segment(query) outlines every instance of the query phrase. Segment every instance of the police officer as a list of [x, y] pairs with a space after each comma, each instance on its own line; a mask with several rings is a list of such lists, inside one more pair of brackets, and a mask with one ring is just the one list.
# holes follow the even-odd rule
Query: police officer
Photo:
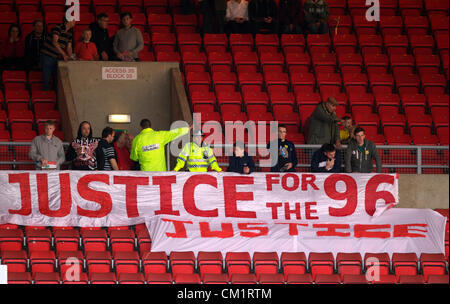
[[139, 163], [142, 171], [166, 171], [165, 145], [175, 139], [188, 133], [190, 128], [180, 128], [168, 131], [156, 131], [151, 128], [151, 122], [147, 119], [143, 119], [140, 124], [142, 131], [133, 139], [130, 155], [130, 159]]
[[213, 151], [210, 147], [203, 143], [203, 136], [204, 134], [200, 131], [196, 131], [193, 135], [193, 142], [187, 143], [183, 148], [177, 159], [177, 164], [173, 170], [178, 171], [186, 165], [187, 169], [191, 172], [207, 172], [209, 166], [213, 170], [217, 172], [221, 172], [222, 170], [219, 166], [215, 157]]

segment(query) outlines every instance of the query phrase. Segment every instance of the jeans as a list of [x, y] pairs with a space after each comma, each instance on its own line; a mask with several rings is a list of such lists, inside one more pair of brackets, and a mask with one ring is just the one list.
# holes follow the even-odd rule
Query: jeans
[[52, 75], [53, 77], [53, 86], [56, 87], [57, 66], [58, 60], [55, 58], [42, 54], [41, 57], [41, 61], [43, 77], [43, 90], [46, 91], [50, 90], [50, 82]]
[[318, 25], [315, 24], [317, 23], [311, 23], [307, 25], [310, 34], [327, 34], [329, 31], [328, 23], [326, 22], [322, 22]]

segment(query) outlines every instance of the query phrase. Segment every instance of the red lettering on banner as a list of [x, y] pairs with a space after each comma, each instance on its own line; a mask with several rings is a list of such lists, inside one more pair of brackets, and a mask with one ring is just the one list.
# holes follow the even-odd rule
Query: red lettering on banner
[[220, 231], [211, 231], [209, 222], [201, 222], [199, 223], [200, 227], [201, 237], [209, 238], [213, 237], [222, 238], [229, 238], [234, 236], [232, 223], [221, 223], [221, 226], [222, 230]]
[[279, 174], [266, 174], [266, 177], [267, 191], [272, 191], [272, 185], [274, 184], [278, 184], [280, 183], [279, 179], [275, 179], [276, 177], [279, 178]]
[[308, 190], [307, 186], [309, 185], [315, 190], [319, 190], [319, 188], [314, 184], [316, 177], [315, 175], [311, 174], [302, 174], [302, 185], [301, 189], [302, 191], [306, 191]]
[[241, 230], [255, 230], [259, 232], [245, 232], [241, 231], [240, 234], [243, 237], [247, 237], [251, 238], [261, 236], [268, 235], [269, 230], [267, 226], [261, 227], [262, 226], [251, 227], [249, 226], [256, 225], [266, 225], [266, 223], [238, 223], [238, 228]]
[[265, 206], [272, 209], [272, 219], [278, 219], [278, 211], [277, 209], [282, 206], [282, 202], [267, 202]]
[[390, 229], [391, 225], [387, 224], [381, 225], [369, 225], [355, 224], [354, 227], [354, 237], [357, 238], [379, 238], [383, 239], [391, 237], [390, 236], [390, 232], [384, 231], [371, 231], [369, 230], [382, 229]]
[[218, 217], [218, 209], [208, 210], [201, 210], [196, 207], [195, 200], [194, 192], [196, 187], [201, 184], [206, 184], [217, 188], [217, 180], [214, 176], [203, 174], [199, 175], [193, 175], [185, 182], [183, 190], [183, 200], [184, 206], [187, 212], [195, 216], [208, 217]]
[[[425, 234], [429, 231], [425, 229], [412, 229], [409, 227], [428, 227], [428, 225], [427, 224], [415, 223], [410, 223], [412, 224], [408, 224], [394, 225], [393, 237], [403, 237], [420, 238], [424, 238], [427, 236]], [[410, 231], [422, 232], [423, 234], [419, 233], [410, 233]]]
[[[299, 188], [299, 180], [298, 175], [290, 173], [286, 174], [285, 173], [282, 177], [282, 188], [288, 191], [293, 191]], [[287, 184], [287, 180], [288, 178], [292, 178], [293, 180], [293, 184], [290, 188]]]
[[395, 181], [395, 177], [390, 175], [377, 174], [370, 178], [366, 185], [365, 196], [365, 209], [368, 215], [373, 215], [376, 208], [376, 203], [379, 199], [383, 199], [386, 204], [395, 203], [395, 199], [391, 192], [387, 191], [377, 191], [378, 186], [383, 183], [394, 185]]
[[289, 235], [292, 236], [296, 236], [300, 233], [298, 231], [298, 226], [308, 227], [308, 224], [296, 223], [286, 223], [280, 222], [282, 223], [274, 223], [277, 224], [288, 224], [289, 226]]
[[31, 196], [30, 184], [29, 173], [21, 173], [19, 174], [9, 174], [8, 176], [10, 184], [15, 183], [19, 183], [20, 189], [21, 205], [21, 209], [17, 210], [10, 209], [8, 210], [10, 214], [17, 214], [27, 216], [32, 213]]
[[71, 191], [70, 182], [70, 176], [67, 172], [63, 174], [59, 174], [60, 185], [59, 186], [61, 195], [60, 202], [60, 206], [58, 210], [51, 210], [49, 205], [48, 182], [48, 174], [36, 174], [37, 187], [39, 210], [42, 215], [53, 217], [64, 217], [70, 214], [72, 203]]
[[237, 205], [237, 200], [242, 200], [253, 201], [253, 192], [236, 192], [236, 185], [253, 185], [253, 177], [238, 177], [232, 176], [230, 177], [223, 177], [225, 208], [225, 217], [250, 218], [256, 218], [256, 212], [252, 211], [246, 211], [238, 210]]
[[311, 209], [311, 206], [316, 206], [317, 204], [317, 202], [305, 202], [305, 219], [312, 220], [319, 219], [319, 217], [317, 216], [313, 216], [310, 214], [314, 213], [317, 213], [317, 210], [313, 209]]
[[172, 222], [174, 224], [175, 232], [173, 233], [166, 232], [166, 236], [168, 237], [177, 238], [187, 238], [187, 234], [185, 226], [185, 224], [193, 224], [193, 222], [191, 221], [184, 221], [168, 219], [163, 218], [162, 221], [168, 222]]
[[175, 174], [170, 176], [153, 176], [152, 180], [154, 185], [160, 185], [160, 205], [161, 209], [156, 211], [155, 210], [155, 215], [163, 214], [170, 215], [176, 215], [176, 216], [180, 215], [179, 211], [173, 210], [172, 201], [172, 184], [176, 184], [176, 178]]
[[[329, 212], [330, 216], [342, 217], [352, 215], [356, 209], [358, 201], [357, 200], [357, 185], [355, 180], [351, 176], [340, 174], [333, 174], [325, 179], [324, 184], [324, 188], [325, 192], [331, 199], [336, 200], [348, 200], [345, 206], [341, 208], [337, 208], [329, 207]], [[341, 193], [336, 191], [336, 186], [338, 181], [343, 181], [346, 186], [346, 191]]]
[[78, 215], [84, 216], [88, 217], [99, 218], [103, 217], [109, 214], [112, 209], [112, 201], [109, 193], [95, 190], [88, 187], [91, 182], [100, 182], [109, 185], [109, 175], [105, 174], [89, 174], [80, 178], [78, 182], [77, 187], [78, 192], [82, 198], [88, 201], [96, 202], [101, 206], [99, 210], [86, 210], [77, 205], [77, 211]]
[[296, 219], [299, 220], [301, 219], [300, 208], [300, 203], [296, 202], [298, 203], [295, 203], [295, 209], [291, 210], [290, 207], [289, 203], [284, 203], [285, 213], [285, 218], [286, 220], [290, 220], [291, 218], [291, 214], [295, 214], [296, 215]]
[[139, 214], [137, 206], [137, 186], [140, 185], [144, 186], [149, 184], [149, 177], [121, 176], [114, 176], [114, 184], [124, 184], [126, 193], [126, 206], [127, 214], [128, 218], [139, 217]]
[[338, 229], [348, 229], [351, 227], [347, 224], [313, 224], [313, 228], [325, 228], [328, 230], [322, 231], [318, 231], [316, 232], [317, 236], [331, 236], [346, 237], [350, 236], [350, 232], [339, 232], [335, 230]]

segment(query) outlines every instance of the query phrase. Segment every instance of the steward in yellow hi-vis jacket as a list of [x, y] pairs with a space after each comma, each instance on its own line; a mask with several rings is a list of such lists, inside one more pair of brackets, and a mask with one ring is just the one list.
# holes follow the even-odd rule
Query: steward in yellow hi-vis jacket
[[187, 143], [183, 148], [177, 159], [177, 164], [173, 170], [178, 171], [186, 165], [187, 169], [191, 172], [207, 172], [209, 166], [213, 171], [221, 172], [222, 170], [219, 166], [215, 157], [212, 149], [208, 146], [203, 144], [203, 135], [201, 131], [197, 131], [193, 136], [193, 142]]
[[134, 138], [130, 153], [130, 159], [134, 161], [138, 161], [142, 171], [166, 171], [165, 145], [175, 139], [188, 133], [190, 128], [180, 128], [168, 131], [156, 131], [151, 128], [151, 122], [147, 119], [143, 119], [141, 122], [142, 131]]

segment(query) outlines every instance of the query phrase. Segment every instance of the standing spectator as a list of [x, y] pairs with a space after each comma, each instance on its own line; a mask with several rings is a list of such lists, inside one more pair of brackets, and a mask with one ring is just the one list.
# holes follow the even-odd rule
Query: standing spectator
[[35, 137], [32, 142], [29, 154], [29, 156], [32, 160], [36, 162], [36, 170], [55, 169], [59, 170], [62, 163], [64, 163], [65, 159], [64, 151], [62, 141], [53, 134], [56, 128], [55, 122], [51, 121], [45, 121], [45, 134]]
[[301, 6], [301, 0], [280, 0], [278, 6], [278, 16], [279, 30], [280, 34], [299, 34], [303, 33], [301, 22], [301, 17], [302, 13]]
[[249, 2], [249, 7], [248, 9], [250, 21], [253, 27], [254, 34], [265, 32], [272, 33], [276, 33], [276, 28], [277, 8], [276, 3], [272, 0], [253, 0]]
[[114, 147], [112, 143], [114, 139], [115, 133], [114, 135], [114, 130], [110, 127], [105, 127], [102, 132], [102, 138], [99, 142], [95, 152], [97, 161], [97, 170], [106, 171], [119, 170], [117, 162], [117, 158]]
[[230, 0], [227, 4], [226, 14], [225, 19], [227, 23], [226, 24], [227, 32], [236, 33], [250, 33], [250, 28], [248, 14], [248, 2], [245, 0]]
[[216, 28], [216, 32], [219, 33], [224, 33], [224, 26], [226, 13], [227, 7], [227, 0], [214, 0], [215, 21]]
[[340, 140], [341, 144], [348, 144], [353, 137], [354, 139], [354, 133], [355, 127], [352, 123], [352, 118], [348, 116], [343, 116], [341, 122], [343, 128], [340, 131]]
[[253, 159], [244, 149], [244, 142], [237, 142], [234, 146], [233, 156], [229, 156], [229, 163], [228, 167], [227, 172], [234, 172], [244, 174], [249, 174], [256, 171], [255, 164]]
[[82, 41], [78, 42], [76, 46], [75, 47], [75, 54], [77, 59], [79, 60], [90, 61], [97, 60], [99, 59], [97, 49], [95, 43], [91, 42], [92, 33], [90, 29], [88, 28], [87, 28], [83, 30], [82, 35]]
[[194, 6], [193, 0], [180, 0], [181, 12], [183, 14], [194, 14], [195, 12], [195, 4]]
[[144, 47], [144, 43], [142, 34], [140, 30], [132, 25], [132, 14], [129, 12], [123, 12], [120, 16], [123, 27], [117, 31], [114, 41], [113, 47], [115, 54], [119, 60], [126, 61], [139, 61], [138, 54]]
[[122, 131], [119, 131], [115, 133], [114, 143], [113, 143], [116, 154], [119, 170], [124, 170], [128, 171], [133, 169], [134, 165], [133, 161], [130, 158], [130, 151], [128, 147], [128, 134]]
[[307, 0], [304, 4], [304, 20], [308, 29], [310, 34], [327, 34], [329, 30], [328, 23], [328, 19], [330, 14], [327, 2], [323, 0]]
[[96, 170], [97, 164], [95, 152], [97, 148], [98, 144], [98, 139], [92, 136], [93, 131], [89, 122], [83, 121], [80, 125], [78, 131], [77, 138], [73, 140], [69, 147], [66, 157], [67, 160], [72, 162], [72, 170]]
[[346, 172], [350, 173], [352, 172], [367, 173], [371, 173], [373, 170], [373, 160], [375, 160], [376, 166], [376, 172], [381, 174], [382, 170], [381, 160], [380, 158], [375, 144], [371, 141], [365, 138], [365, 132], [363, 128], [357, 127], [354, 131], [355, 138], [351, 139], [350, 143], [348, 145], [345, 157]]
[[279, 125], [278, 130], [278, 140], [276, 143], [274, 142], [268, 144], [268, 150], [272, 144], [277, 146], [278, 155], [277, 156], [277, 163], [271, 168], [271, 172], [296, 172], [296, 168], [298, 161], [296, 151], [294, 144], [286, 139], [287, 129], [285, 125]]
[[0, 46], [0, 70], [8, 70], [19, 69], [19, 70], [24, 68], [25, 44], [24, 38], [22, 39], [20, 26], [16, 24], [11, 24], [8, 31], [8, 38], [5, 39]]
[[28, 69], [41, 69], [40, 65], [41, 49], [46, 39], [47, 35], [44, 29], [44, 24], [42, 20], [36, 20], [33, 24], [33, 31], [26, 36], [25, 43], [25, 52], [26, 64]]
[[335, 111], [338, 103], [334, 97], [330, 97], [324, 102], [319, 103], [311, 116], [310, 123], [308, 129], [308, 144], [321, 144], [328, 143], [335, 144], [337, 149], [340, 149], [341, 144], [339, 138], [340, 134], [339, 131], [338, 122], [341, 120], [337, 118]]
[[113, 42], [109, 35], [108, 29], [109, 19], [108, 15], [104, 13], [100, 13], [97, 17], [97, 21], [90, 24], [90, 28], [92, 32], [92, 37], [91, 41], [95, 43], [98, 53], [100, 60], [104, 61], [108, 61], [113, 59]]
[[205, 33], [212, 33], [213, 31], [213, 9], [214, 4], [213, 1], [215, 0], [198, 0], [198, 6], [199, 10], [203, 17], [203, 23], [202, 21], [203, 27], [202, 32]]
[[329, 172], [340, 173], [341, 171], [341, 155], [340, 151], [336, 149], [334, 145], [327, 143], [322, 145], [322, 146], [319, 150], [315, 151], [312, 157], [311, 164], [311, 172], [325, 172], [325, 173]]
[[43, 74], [43, 90], [50, 90], [50, 80], [53, 75], [53, 85], [56, 89], [57, 62], [60, 59], [67, 61], [72, 58], [72, 46], [73, 28], [75, 25], [75, 21], [68, 21], [64, 16], [62, 25], [55, 26], [47, 36], [42, 49], [41, 50], [41, 63]]

